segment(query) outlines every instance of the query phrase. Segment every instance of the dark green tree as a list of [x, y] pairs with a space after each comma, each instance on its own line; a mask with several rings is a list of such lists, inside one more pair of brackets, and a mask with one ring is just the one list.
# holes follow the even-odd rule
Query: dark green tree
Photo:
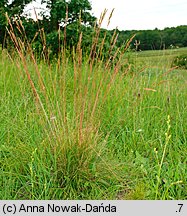
[[91, 10], [92, 8], [90, 2], [87, 0], [68, 0], [70, 1], [64, 0], [42, 0], [42, 4], [46, 2], [47, 11], [42, 13], [42, 14], [44, 18], [45, 19], [49, 21], [50, 32], [54, 30], [58, 30], [60, 25], [62, 26], [71, 24], [78, 21], [80, 19], [81, 19], [81, 23], [85, 25], [93, 25], [96, 19], [95, 17], [91, 15]]
[[0, 3], [0, 42], [2, 45], [3, 46], [5, 45], [6, 29], [6, 28], [8, 25], [6, 17], [6, 12], [7, 14], [12, 21], [12, 18], [15, 18], [22, 15], [24, 9], [26, 5], [32, 2], [34, 0], [1, 0]]
[[8, 0], [1, 0], [0, 3], [0, 43], [2, 44], [2, 48], [3, 48], [5, 40], [6, 25], [7, 25], [6, 17], [5, 15], [8, 10], [7, 9]]
[[26, 5], [30, 3], [36, 1], [34, 0], [11, 0], [13, 1], [7, 0], [8, 3], [7, 6], [9, 14], [9, 16], [21, 16]]

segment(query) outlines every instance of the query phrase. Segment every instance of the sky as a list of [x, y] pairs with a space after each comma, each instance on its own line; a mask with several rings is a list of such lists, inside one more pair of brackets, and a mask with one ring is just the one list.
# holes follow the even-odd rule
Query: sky
[[[100, 17], [99, 16], [105, 7], [109, 12], [115, 7], [114, 13], [112, 17], [109, 29], [113, 29], [117, 27], [121, 30], [133, 30], [131, 29], [140, 30], [152, 29], [157, 28], [162, 29], [166, 27], [175, 27], [179, 25], [187, 25], [187, 0], [91, 0], [93, 12], [96, 17]], [[106, 23], [104, 26], [106, 27]]]
[[[113, 29], [117, 27], [120, 30], [139, 30], [156, 29], [154, 28], [163, 29], [166, 27], [175, 27], [181, 25], [187, 25], [187, 0], [90, 0], [92, 7], [92, 12], [99, 20], [100, 14], [104, 11], [105, 7], [108, 10], [107, 15], [103, 23], [102, 27], [107, 29], [107, 23], [108, 17], [113, 8], [115, 9], [108, 29]], [[38, 7], [40, 5], [36, 3], [28, 8], [33, 8], [33, 6]], [[38, 3], [41, 0], [36, 0]]]

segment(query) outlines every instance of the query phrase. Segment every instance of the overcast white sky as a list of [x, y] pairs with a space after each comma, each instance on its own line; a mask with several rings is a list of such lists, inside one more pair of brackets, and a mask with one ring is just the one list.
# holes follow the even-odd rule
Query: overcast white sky
[[112, 8], [115, 8], [114, 14], [111, 20], [110, 28], [115, 28], [117, 25], [120, 30], [130, 30], [134, 29], [138, 30], [143, 29], [152, 29], [156, 28], [162, 29], [166, 27], [171, 27], [181, 25], [187, 25], [187, 0], [91, 0], [93, 10], [94, 14], [98, 17], [103, 9], [106, 8], [110, 10], [110, 12]]
[[[109, 28], [109, 29], [113, 29], [117, 27], [121, 30], [129, 30], [136, 29], [134, 30], [148, 29], [152, 29], [156, 28], [162, 29], [166, 27], [174, 27], [180, 25], [187, 25], [187, 0], [90, 0], [92, 6], [92, 10], [94, 15], [99, 18], [101, 13], [105, 8], [108, 9], [108, 14], [114, 7], [115, 9]], [[106, 22], [102, 26], [106, 28]], [[34, 5], [37, 6], [37, 4]], [[36, 0], [39, 1], [41, 0]]]

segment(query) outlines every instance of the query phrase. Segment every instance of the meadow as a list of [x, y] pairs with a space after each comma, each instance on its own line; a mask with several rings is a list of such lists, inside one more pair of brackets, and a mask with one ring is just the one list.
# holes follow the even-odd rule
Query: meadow
[[157, 50], [153, 50], [141, 52], [136, 53], [136, 57], [139, 64], [140, 63], [147, 64], [148, 67], [153, 66], [165, 69], [166, 68], [171, 68], [172, 64], [174, 58], [181, 55], [186, 55], [187, 51], [187, 48], [177, 48], [179, 49], [175, 49]]
[[[81, 52], [80, 43], [71, 58], [64, 50], [58, 59], [48, 63], [44, 61], [37, 61], [30, 49], [26, 56], [25, 51], [17, 47], [18, 54], [10, 55], [6, 50], [0, 51], [0, 165], [1, 169], [0, 182], [0, 199], [100, 199], [145, 199], [178, 200], [187, 199], [187, 84], [187, 71], [171, 67], [173, 57], [181, 53], [187, 53], [187, 48], [172, 50], [132, 52], [124, 53], [123, 58], [115, 65], [101, 61], [96, 58], [90, 61], [89, 57], [84, 58]], [[127, 62], [128, 66], [121, 66], [123, 61]]]

